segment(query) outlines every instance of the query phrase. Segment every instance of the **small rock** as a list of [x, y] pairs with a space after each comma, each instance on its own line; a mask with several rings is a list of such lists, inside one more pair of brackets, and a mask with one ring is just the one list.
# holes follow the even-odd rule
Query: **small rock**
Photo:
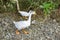
[[54, 22], [56, 22], [55, 18], [53, 21]]
[[35, 24], [36, 22], [36, 20], [34, 20], [33, 19], [32, 24]]

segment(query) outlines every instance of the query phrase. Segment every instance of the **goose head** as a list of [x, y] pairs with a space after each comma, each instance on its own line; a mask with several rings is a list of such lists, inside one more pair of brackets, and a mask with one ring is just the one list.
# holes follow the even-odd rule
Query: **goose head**
[[36, 14], [36, 12], [31, 10], [30, 9], [29, 13], [34, 14]]

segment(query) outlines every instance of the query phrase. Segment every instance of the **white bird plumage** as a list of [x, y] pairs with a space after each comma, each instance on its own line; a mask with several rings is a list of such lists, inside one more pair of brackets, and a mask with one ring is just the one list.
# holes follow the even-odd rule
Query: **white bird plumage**
[[18, 30], [24, 29], [29, 27], [31, 23], [31, 18], [32, 12], [29, 16], [28, 20], [26, 21], [19, 21], [17, 22], [13, 21], [13, 22]]
[[30, 10], [29, 12], [23, 11], [18, 10], [20, 9], [19, 6], [18, 0], [15, 2], [17, 3], [17, 7], [18, 13], [19, 13], [23, 16], [29, 16], [30, 13], [35, 14], [35, 11]]
[[29, 16], [30, 13], [35, 14], [35, 11], [30, 10], [29, 12], [23, 11], [17, 11], [23, 16]]

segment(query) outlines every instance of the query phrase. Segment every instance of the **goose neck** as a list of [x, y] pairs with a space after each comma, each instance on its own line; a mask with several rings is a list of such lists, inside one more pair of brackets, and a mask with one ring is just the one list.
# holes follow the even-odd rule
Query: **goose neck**
[[33, 14], [30, 14], [28, 20], [30, 23], [31, 21], [31, 15]]

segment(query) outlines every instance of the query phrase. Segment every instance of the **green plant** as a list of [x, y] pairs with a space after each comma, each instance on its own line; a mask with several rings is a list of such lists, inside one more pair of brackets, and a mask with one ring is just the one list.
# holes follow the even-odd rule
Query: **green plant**
[[51, 10], [55, 9], [56, 5], [55, 3], [51, 2], [44, 2], [41, 6], [40, 4], [40, 8], [42, 8], [44, 12], [44, 15], [49, 15], [51, 12]]
[[32, 7], [33, 9], [37, 9], [35, 8], [39, 7], [40, 4], [39, 3], [40, 0], [28, 0], [30, 4], [31, 5], [27, 8]]

